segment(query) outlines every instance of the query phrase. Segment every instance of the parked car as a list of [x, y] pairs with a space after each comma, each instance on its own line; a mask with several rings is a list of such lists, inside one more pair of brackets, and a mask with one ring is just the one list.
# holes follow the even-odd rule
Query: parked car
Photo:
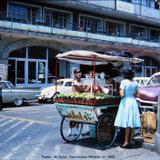
[[153, 74], [144, 87], [140, 87], [139, 92], [139, 98], [137, 100], [143, 105], [151, 106], [156, 105], [157, 105], [158, 99], [159, 94], [160, 96], [160, 72], [159, 72], [155, 74]]
[[149, 80], [151, 78], [149, 77], [134, 77], [133, 80], [137, 82], [138, 82], [139, 86], [145, 86]]
[[64, 93], [68, 93], [68, 94], [72, 93], [72, 83], [73, 79], [61, 79], [57, 80], [57, 93], [56, 90], [56, 86], [54, 82], [52, 85], [51, 85], [41, 89], [41, 90], [40, 94], [39, 99], [40, 104], [41, 102], [45, 102], [49, 100], [52, 102], [54, 102], [54, 99], [57, 94]]
[[22, 88], [18, 88], [13, 85], [10, 81], [0, 81], [0, 86], [2, 86], [2, 101], [3, 105], [5, 103], [13, 103], [17, 106], [21, 106], [23, 103], [24, 102], [28, 102], [32, 100], [38, 100], [39, 95], [40, 91], [37, 89]]

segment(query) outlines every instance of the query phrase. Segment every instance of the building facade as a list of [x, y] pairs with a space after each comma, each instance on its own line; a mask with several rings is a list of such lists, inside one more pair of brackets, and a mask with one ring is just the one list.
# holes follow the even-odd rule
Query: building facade
[[[48, 0], [44, 1], [36, 0], [29, 1], [25, 0], [1, 0], [0, 3], [0, 78], [4, 80], [11, 80], [16, 86], [37, 87], [47, 83], [53, 78], [55, 77], [55, 56], [59, 53], [72, 50], [86, 50], [99, 52], [105, 54], [113, 52], [119, 53], [128, 52], [132, 54], [132, 56], [143, 58], [145, 62], [133, 66], [136, 71], [136, 76], [149, 76], [160, 70], [160, 4], [159, 0], [103, 0], [99, 1], [91, 0], [66, 0], [62, 1]], [[85, 66], [80, 66], [66, 62], [60, 61], [58, 64], [58, 69], [59, 77], [70, 77], [74, 68], [79, 66], [85, 72]], [[102, 66], [104, 72], [108, 71], [108, 66]]]

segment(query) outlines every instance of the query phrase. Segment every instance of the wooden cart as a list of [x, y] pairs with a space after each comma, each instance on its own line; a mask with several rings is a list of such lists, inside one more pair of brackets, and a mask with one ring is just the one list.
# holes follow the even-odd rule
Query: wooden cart
[[[77, 140], [81, 134], [83, 128], [83, 124], [86, 124], [95, 125], [95, 133], [96, 137], [95, 137], [99, 145], [103, 146], [105, 148], [110, 148], [113, 144], [116, 138], [117, 133], [117, 129], [114, 126], [114, 121], [118, 105], [110, 105], [90, 106], [84, 105], [70, 104], [60, 103], [56, 103], [57, 110], [62, 117], [61, 125], [60, 129], [61, 135], [64, 140], [68, 142], [72, 142]], [[79, 134], [76, 134], [72, 136], [68, 136], [69, 122], [72, 122], [73, 126], [73, 129], [75, 129], [75, 123], [78, 122], [79, 126]]]

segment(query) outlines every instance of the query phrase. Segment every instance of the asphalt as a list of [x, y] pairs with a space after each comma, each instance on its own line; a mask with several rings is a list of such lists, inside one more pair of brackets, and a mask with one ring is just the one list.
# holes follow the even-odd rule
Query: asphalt
[[142, 147], [138, 146], [134, 146], [130, 149], [125, 149], [115, 144], [114, 146], [109, 149], [103, 149], [98, 146], [94, 138], [86, 137], [80, 137], [76, 143], [66, 143], [62, 138], [59, 131], [60, 124], [61, 118], [57, 112], [56, 107], [52, 104], [30, 104], [28, 107], [28, 105], [20, 107], [9, 107], [4, 108], [2, 112], [0, 112], [0, 160], [160, 160], [160, 155], [156, 153], [154, 149], [154, 145], [150, 144], [144, 143]]

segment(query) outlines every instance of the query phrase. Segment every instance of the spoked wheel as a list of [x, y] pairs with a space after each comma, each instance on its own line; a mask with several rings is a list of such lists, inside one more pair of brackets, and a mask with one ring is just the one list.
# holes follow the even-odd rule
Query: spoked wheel
[[102, 115], [99, 120], [97, 125], [96, 136], [97, 141], [99, 145], [103, 147], [105, 149], [109, 148], [113, 145], [115, 141], [117, 136], [118, 130], [114, 125], [115, 116], [109, 113], [106, 113]]
[[[82, 123], [74, 122], [69, 121], [67, 117], [63, 117], [61, 123], [60, 131], [61, 133], [62, 138], [67, 142], [72, 142], [76, 141], [79, 137], [81, 133], [83, 128], [83, 124]], [[69, 132], [69, 128], [71, 122], [72, 127], [72, 131], [70, 135], [68, 134]], [[76, 130], [77, 131], [76, 125], [78, 124], [78, 134], [77, 134]]]

